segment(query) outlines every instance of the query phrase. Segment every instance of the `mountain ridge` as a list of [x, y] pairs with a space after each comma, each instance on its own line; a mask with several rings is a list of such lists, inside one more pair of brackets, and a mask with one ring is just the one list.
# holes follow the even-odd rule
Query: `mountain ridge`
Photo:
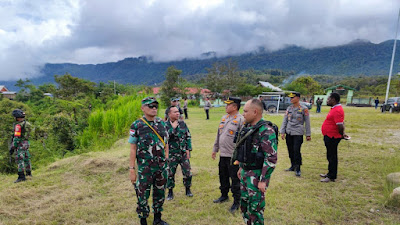
[[[260, 51], [244, 53], [239, 55], [218, 57], [216, 52], [210, 52], [204, 53], [198, 58], [188, 58], [165, 62], [156, 62], [150, 57], [143, 56], [126, 58], [115, 62], [109, 62], [100, 64], [48, 63], [42, 68], [41, 72], [43, 76], [31, 79], [33, 84], [40, 84], [48, 82], [54, 82], [54, 75], [61, 75], [68, 73], [74, 76], [90, 80], [96, 82], [105, 82], [114, 80], [119, 83], [130, 83], [135, 84], [158, 85], [164, 80], [164, 75], [166, 70], [169, 66], [174, 65], [178, 69], [182, 70], [182, 76], [187, 77], [191, 75], [208, 73], [206, 68], [210, 68], [215, 62], [223, 62], [229, 59], [237, 62], [240, 70], [253, 69], [257, 70], [272, 69], [280, 69], [297, 73], [316, 74], [345, 75], [386, 75], [389, 70], [394, 39], [375, 44], [367, 40], [360, 40], [358, 39], [344, 45], [309, 49], [295, 45], [291, 45], [279, 50], [271, 52], [261, 48]], [[397, 43], [397, 47], [394, 68], [395, 73], [400, 70], [400, 43]], [[5, 82], [0, 82], [11, 87], [15, 81]]]

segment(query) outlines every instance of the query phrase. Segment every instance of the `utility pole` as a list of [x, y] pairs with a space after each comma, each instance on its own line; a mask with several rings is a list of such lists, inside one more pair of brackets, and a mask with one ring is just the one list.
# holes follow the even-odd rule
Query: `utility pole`
[[394, 43], [392, 55], [390, 68], [388, 82], [387, 87], [385, 100], [385, 104], [387, 104], [388, 97], [389, 93], [391, 78], [393, 69], [394, 57], [395, 57], [396, 45], [398, 32], [398, 28], [400, 19], [400, 8], [399, 10], [398, 19], [396, 27], [396, 33]]

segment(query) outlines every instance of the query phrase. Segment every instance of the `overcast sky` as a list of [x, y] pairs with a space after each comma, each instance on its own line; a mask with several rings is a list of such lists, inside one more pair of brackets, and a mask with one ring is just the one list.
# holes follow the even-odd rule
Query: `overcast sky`
[[257, 50], [260, 46], [270, 50], [276, 50], [291, 44], [312, 48], [345, 44], [355, 39], [367, 39], [375, 43], [394, 38], [400, 0], [222, 0], [38, 0], [0, 0], [0, 80], [14, 80], [38, 75], [38, 69], [45, 63], [61, 63], [68, 62], [82, 64], [111, 62], [121, 60], [127, 57], [152, 56], [154, 60], [163, 61], [193, 57], [197, 57], [204, 52], [215, 51], [220, 56], [242, 53]]

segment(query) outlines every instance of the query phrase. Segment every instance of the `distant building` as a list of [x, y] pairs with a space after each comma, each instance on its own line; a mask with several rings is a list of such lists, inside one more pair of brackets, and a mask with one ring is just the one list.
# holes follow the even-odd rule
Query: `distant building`
[[281, 89], [280, 88], [275, 86], [268, 82], [263, 81], [259, 81], [259, 83], [262, 87], [266, 87], [269, 88], [274, 91], [278, 91], [280, 92], [283, 90]]
[[9, 91], [4, 85], [0, 85], [0, 93], [4, 92], [8, 92]]
[[16, 97], [16, 92], [12, 92], [6, 91], [5, 92], [1, 92], [0, 94], [4, 95], [2, 96], [11, 100], [14, 100]]

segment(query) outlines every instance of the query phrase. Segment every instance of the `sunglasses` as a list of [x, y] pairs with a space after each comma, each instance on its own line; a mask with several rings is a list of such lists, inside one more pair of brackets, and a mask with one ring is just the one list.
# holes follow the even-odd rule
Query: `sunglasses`
[[157, 110], [158, 108], [158, 104], [148, 104], [147, 106], [152, 109], [156, 108]]

